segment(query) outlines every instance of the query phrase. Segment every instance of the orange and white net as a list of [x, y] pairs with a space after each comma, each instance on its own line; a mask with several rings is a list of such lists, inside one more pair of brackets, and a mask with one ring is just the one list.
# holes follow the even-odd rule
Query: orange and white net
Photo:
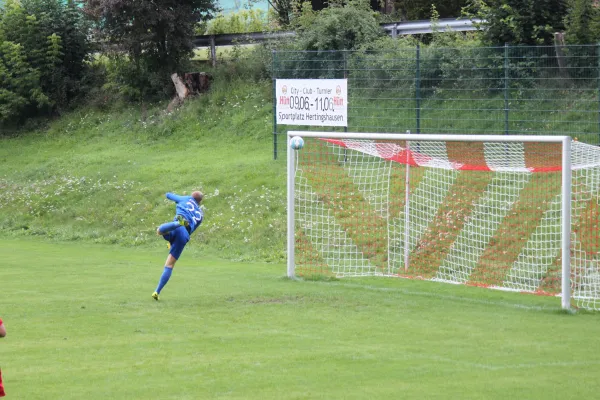
[[[544, 294], [557, 295], [561, 292], [561, 204], [562, 148], [560, 143], [518, 142], [393, 141], [387, 140], [324, 139], [305, 138], [305, 147], [297, 153], [294, 182], [295, 230], [295, 272], [298, 276], [320, 274], [340, 277], [359, 276], [402, 276]], [[571, 278], [572, 298], [580, 308], [600, 309], [600, 240], [598, 232], [600, 217], [600, 148], [573, 141], [571, 152], [572, 185], [571, 190]]]

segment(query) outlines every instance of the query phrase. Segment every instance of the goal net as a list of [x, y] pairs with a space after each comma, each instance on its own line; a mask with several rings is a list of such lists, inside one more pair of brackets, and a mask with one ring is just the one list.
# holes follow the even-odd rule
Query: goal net
[[314, 132], [289, 132], [287, 136], [302, 136], [305, 144], [301, 150], [288, 150], [288, 276], [326, 275], [340, 277], [373, 276], [400, 276], [542, 294], [562, 296], [562, 308], [569, 308], [571, 301], [579, 307], [600, 310], [600, 241], [598, 233], [600, 217], [600, 148], [561, 137], [423, 135]]

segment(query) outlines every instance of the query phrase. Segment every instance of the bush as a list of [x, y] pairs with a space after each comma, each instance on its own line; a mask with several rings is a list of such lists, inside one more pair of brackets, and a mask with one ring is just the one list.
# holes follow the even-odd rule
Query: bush
[[351, 58], [350, 68], [354, 78], [364, 75], [364, 79], [386, 90], [392, 85], [395, 90], [406, 91], [414, 91], [417, 67], [417, 46], [420, 46], [419, 53], [419, 60], [420, 88], [424, 90], [422, 97], [432, 94], [442, 83], [455, 85], [464, 88], [479, 87], [481, 81], [477, 76], [479, 69], [484, 69], [486, 60], [479, 57], [483, 50], [476, 34], [466, 34], [458, 32], [441, 32], [438, 28], [438, 14], [435, 7], [431, 7], [433, 33], [426, 36], [428, 44], [420, 43], [415, 36], [402, 36], [395, 38], [385, 36], [371, 43], [363, 45]]
[[404, 91], [413, 91], [415, 87], [416, 53], [416, 48], [418, 41], [412, 36], [405, 36], [397, 38], [393, 38], [386, 36], [371, 43], [362, 46], [350, 59], [349, 67], [352, 72], [353, 78], [364, 80], [369, 83], [368, 87], [387, 90], [393, 85], [393, 90]]
[[342, 5], [333, 3], [327, 8], [317, 13], [313, 12], [310, 3], [303, 3], [302, 12], [296, 20], [298, 25], [297, 31], [298, 35], [297, 50], [321, 51], [340, 50], [355, 50], [380, 38], [384, 33], [380, 27], [368, 2], [359, 0], [352, 0]]
[[144, 58], [135, 61], [124, 55], [116, 53], [107, 56], [108, 61], [105, 63], [106, 73], [106, 82], [103, 86], [104, 93], [113, 93], [119, 95], [128, 101], [142, 101], [146, 100], [151, 101], [160, 100], [172, 95], [174, 91], [173, 84], [170, 79], [169, 75], [166, 71], [156, 70], [152, 62]]
[[600, 38], [600, 11], [595, 4], [595, 0], [571, 0], [569, 10], [565, 19], [566, 33], [566, 41], [570, 44], [595, 44]]
[[466, 16], [479, 18], [483, 20], [483, 43], [494, 46], [500, 46], [506, 43], [513, 45], [549, 45], [553, 43], [554, 32], [564, 30], [564, 19], [567, 13], [566, 0], [473, 0], [465, 10]]
[[228, 81], [233, 81], [237, 80], [258, 82], [271, 79], [273, 75], [273, 51], [283, 51], [291, 48], [292, 44], [286, 40], [277, 40], [249, 46], [234, 46], [233, 50], [228, 57], [220, 60], [217, 68], [212, 73], [216, 79], [220, 79]]
[[349, 66], [351, 52], [345, 50], [356, 50], [381, 39], [385, 34], [377, 22], [374, 12], [370, 10], [369, 3], [361, 0], [351, 0], [344, 4], [331, 2], [329, 7], [319, 12], [313, 11], [311, 3], [307, 2], [303, 3], [300, 10], [294, 18], [297, 36], [291, 47], [294, 52], [286, 53], [278, 52], [274, 67], [277, 71], [277, 78], [324, 79], [344, 78]]

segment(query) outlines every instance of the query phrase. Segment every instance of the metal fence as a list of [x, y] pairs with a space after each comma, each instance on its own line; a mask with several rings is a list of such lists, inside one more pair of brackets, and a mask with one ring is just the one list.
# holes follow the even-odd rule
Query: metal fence
[[[276, 79], [309, 79], [346, 78], [348, 82], [348, 131], [367, 132], [395, 132], [465, 134], [491, 134], [570, 135], [580, 141], [596, 145], [600, 145], [600, 44], [586, 46], [480, 47], [443, 48], [431, 46], [406, 47], [388, 51], [368, 52], [335, 51], [331, 52], [309, 52], [277, 51], [273, 53], [273, 86]], [[285, 149], [283, 133], [298, 126], [278, 125], [274, 118], [274, 157], [278, 158], [278, 152]]]

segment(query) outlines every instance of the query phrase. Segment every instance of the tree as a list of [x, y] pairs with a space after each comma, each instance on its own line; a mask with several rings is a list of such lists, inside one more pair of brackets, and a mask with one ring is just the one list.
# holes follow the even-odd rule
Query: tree
[[[194, 28], [199, 21], [208, 21], [217, 10], [215, 0], [85, 0], [85, 11], [96, 20], [96, 35], [100, 40], [127, 55], [133, 64], [133, 75], [144, 78], [132, 83], [140, 92], [142, 96], [147, 92], [146, 86], [162, 83], [163, 87], [171, 73], [181, 71], [191, 57], [193, 49]], [[152, 79], [160, 81], [152, 83]]]
[[600, 10], [594, 5], [597, 1], [593, 0], [571, 0], [569, 6], [569, 10], [565, 19], [566, 35], [566, 41], [570, 44], [589, 44], [596, 43], [600, 38]]
[[288, 26], [290, 23], [290, 17], [293, 13], [293, 9], [294, 1], [290, 0], [268, 0], [269, 5], [275, 13], [277, 17], [278, 23], [282, 26]]
[[481, 18], [484, 22], [480, 25], [483, 29], [483, 39], [484, 43], [497, 46], [507, 43], [515, 45], [549, 45], [553, 43], [554, 32], [564, 29], [564, 19], [567, 13], [567, 7], [566, 0], [473, 0], [465, 10], [465, 16]]
[[69, 106], [81, 93], [80, 81], [85, 74], [87, 61], [90, 51], [87, 26], [84, 16], [73, 2], [66, 3], [61, 0], [7, 0], [0, 10], [0, 125], [18, 124], [27, 118], [50, 112], [59, 112]]
[[353, 50], [382, 36], [383, 32], [380, 27], [368, 2], [360, 0], [350, 0], [345, 4], [331, 3], [329, 7], [319, 12], [313, 12], [309, 3], [304, 3], [303, 12], [297, 19], [299, 36], [298, 47], [303, 50]]
[[30, 66], [22, 46], [5, 40], [2, 31], [0, 31], [0, 127], [6, 122], [20, 119], [24, 110], [30, 107], [41, 107], [49, 104], [49, 99], [42, 91], [40, 84], [40, 72]]
[[84, 73], [91, 47], [88, 38], [88, 25], [81, 11], [71, 2], [67, 4], [60, 0], [7, 0], [0, 19], [0, 24], [3, 31], [5, 40], [20, 45], [30, 67], [39, 72], [40, 76], [40, 84], [43, 91], [49, 98], [53, 106], [63, 109], [79, 92], [79, 83]]
[[461, 9], [467, 5], [467, 0], [397, 0], [393, 3], [395, 9], [398, 11], [404, 20], [423, 20], [432, 18], [431, 11], [433, 6], [438, 12], [440, 18], [446, 18], [459, 17], [461, 14]]

